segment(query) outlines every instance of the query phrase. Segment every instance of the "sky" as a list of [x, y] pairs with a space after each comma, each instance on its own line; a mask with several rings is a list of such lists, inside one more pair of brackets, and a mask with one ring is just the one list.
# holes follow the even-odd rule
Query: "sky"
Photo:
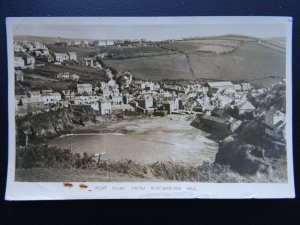
[[54, 37], [86, 39], [140, 39], [142, 38], [153, 41], [170, 39], [179, 39], [187, 37], [204, 36], [213, 36], [229, 34], [233, 34], [244, 35], [262, 38], [279, 37], [284, 37], [286, 33], [286, 28], [285, 24], [279, 23], [237, 23], [233, 24], [228, 23], [222, 24], [184, 23], [176, 24], [164, 23], [130, 24], [126, 23], [116, 24], [82, 24], [74, 22], [74, 23], [63, 24], [63, 20], [61, 24], [29, 23], [19, 23], [14, 26], [13, 31], [14, 35], [27, 35], [49, 37]]

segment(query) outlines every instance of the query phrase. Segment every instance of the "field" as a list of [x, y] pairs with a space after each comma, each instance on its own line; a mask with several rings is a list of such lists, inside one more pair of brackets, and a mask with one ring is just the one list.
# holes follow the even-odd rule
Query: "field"
[[[258, 86], [263, 85], [267, 85], [274, 81], [270, 76], [285, 78], [285, 55], [283, 52], [273, 48], [260, 45], [256, 42], [247, 42], [243, 43], [232, 52], [224, 54], [211, 54], [195, 52], [183, 54], [180, 51], [191, 51], [195, 43], [194, 39], [190, 47], [186, 44], [180, 44], [174, 43], [173, 50], [179, 46], [179, 52], [169, 55], [164, 55], [152, 57], [143, 57], [117, 60], [105, 59], [104, 62], [108, 65], [113, 67], [120, 71], [128, 70], [133, 73], [136, 78], [148, 80], [173, 79], [196, 79], [201, 78], [227, 80], [238, 81], [242, 80], [251, 81]], [[217, 48], [213, 44], [210, 49]], [[219, 46], [218, 49], [227, 47]], [[223, 39], [222, 45], [225, 44]], [[208, 45], [203, 45], [207, 48]], [[170, 46], [173, 44], [167, 44]]]
[[195, 77], [200, 77], [213, 78], [223, 80], [223, 79], [236, 80], [244, 80], [251, 81], [257, 84], [268, 84], [270, 81], [270, 79], [263, 79], [271, 76], [280, 77], [285, 77], [285, 55], [280, 52], [273, 50], [269, 48], [265, 48], [257, 45], [253, 43], [247, 43], [242, 46], [232, 53], [231, 54], [203, 56], [199, 55], [191, 55], [191, 64], [195, 73]]
[[171, 55], [165, 56], [143, 57], [119, 60], [103, 60], [106, 64], [120, 71], [129, 71], [133, 74], [135, 78], [141, 79], [152, 80], [160, 80], [165, 78], [170, 79], [174, 79], [185, 78], [189, 79], [191, 78], [189, 70], [186, 64], [186, 59], [185, 61], [186, 56], [182, 54], [175, 54]]
[[185, 43], [191, 45], [193, 45], [197, 47], [200, 45], [211, 45], [222, 46], [233, 47], [237, 47], [240, 43], [240, 41], [236, 40], [232, 40], [218, 39], [199, 39], [195, 40], [190, 40], [178, 41], [181, 43]]
[[173, 53], [173, 51], [166, 49], [164, 49], [154, 45], [145, 47], [111, 47], [107, 48], [106, 53], [111, 54], [109, 55], [114, 55], [114, 58], [119, 59], [123, 59], [141, 57], [156, 56], [160, 55], [171, 54]]
[[[178, 79], [208, 79], [215, 80], [250, 81], [257, 86], [269, 85], [277, 79], [285, 77], [285, 49], [283, 48], [285, 40], [281, 38], [266, 39], [266, 40], [250, 37], [229, 35], [227, 36], [187, 39], [179, 41], [158, 43], [148, 43], [143, 47], [134, 46], [130, 47], [123, 46], [103, 48], [97, 47], [90, 48], [66, 47], [53, 44], [47, 44], [51, 51], [56, 52], [76, 52], [79, 61], [86, 56], [93, 56], [102, 53], [107, 53], [106, 57], [102, 59], [103, 63], [119, 72], [130, 71], [135, 78], [147, 80]], [[72, 83], [64, 81], [53, 82], [57, 73], [64, 71], [74, 73], [80, 76], [80, 82], [96, 82], [104, 79], [104, 71], [98, 70], [80, 65], [57, 66], [52, 64], [46, 64], [46, 66], [37, 67], [33, 70], [25, 71], [25, 79], [32, 87], [37, 89], [47, 86], [54, 89], [68, 88]]]
[[93, 56], [99, 53], [100, 53], [100, 49], [93, 48], [73, 47], [72, 46], [66, 47], [58, 45], [52, 44], [47, 45], [47, 46], [51, 51], [59, 53], [76, 52], [77, 54], [77, 58], [79, 61], [82, 57]]
[[276, 45], [283, 48], [285, 47], [285, 41], [286, 43], [285, 38], [271, 38], [266, 40], [267, 42], [272, 44], [275, 45]]
[[170, 49], [174, 51], [178, 51], [182, 53], [192, 53], [196, 54], [207, 53], [220, 54], [224, 54], [229, 53], [233, 51], [239, 46], [241, 42], [240, 41], [230, 40], [225, 40], [211, 39], [213, 40], [205, 39], [198, 39], [200, 40], [177, 41], [173, 43], [158, 45], [161, 47], [166, 49]]
[[175, 43], [161, 44], [159, 45], [160, 47], [165, 49], [174, 51], [178, 53], [186, 53], [195, 52], [197, 49], [198, 48], [193, 45], [189, 44], [186, 43], [176, 42]]

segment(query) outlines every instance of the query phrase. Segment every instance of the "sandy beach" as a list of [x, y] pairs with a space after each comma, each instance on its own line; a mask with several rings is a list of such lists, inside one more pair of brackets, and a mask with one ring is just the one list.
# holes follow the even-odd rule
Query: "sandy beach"
[[103, 159], [118, 160], [128, 159], [143, 163], [150, 163], [158, 161], [174, 161], [186, 164], [195, 165], [199, 165], [206, 161], [213, 162], [218, 149], [218, 144], [212, 140], [207, 138], [203, 132], [189, 125], [193, 117], [185, 115], [171, 115], [173, 116], [161, 117], [145, 118], [133, 120], [124, 120], [105, 125], [98, 125], [82, 129], [73, 134], [65, 135], [54, 139], [49, 142], [50, 145], [65, 149], [70, 149], [75, 152], [81, 153], [85, 152], [93, 154], [100, 153], [104, 153]]

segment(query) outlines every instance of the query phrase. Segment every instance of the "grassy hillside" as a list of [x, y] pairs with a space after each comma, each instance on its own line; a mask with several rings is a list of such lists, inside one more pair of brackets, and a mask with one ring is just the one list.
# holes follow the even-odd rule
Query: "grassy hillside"
[[84, 40], [95, 41], [92, 39], [71, 38], [55, 37], [44, 37], [40, 36], [24, 35], [14, 35], [14, 41], [37, 41], [46, 44], [53, 44], [57, 42], [58, 41], [66, 42], [70, 41], [79, 40]]
[[104, 62], [108, 65], [113, 67], [120, 71], [128, 70], [132, 72], [136, 78], [153, 80], [166, 79], [191, 79], [204, 78], [226, 80], [244, 80], [251, 81], [259, 86], [272, 83], [275, 79], [264, 79], [271, 76], [280, 77], [285, 77], [285, 53], [281, 50], [280, 52], [276, 46], [263, 44], [256, 41], [235, 40], [219, 39], [204, 39], [199, 40], [188, 40], [160, 45], [161, 48], [172, 50], [174, 54], [165, 54], [158, 56], [141, 57], [122, 59], [105, 59]]
[[254, 83], [261, 84], [267, 84], [273, 81], [269, 79], [265, 80], [256, 80], [266, 77], [272, 76], [276, 76], [285, 77], [285, 54], [269, 48], [265, 48], [256, 44], [252, 43], [246, 43], [239, 47], [236, 51], [229, 54], [221, 55], [211, 55], [207, 56], [197, 55], [191, 55], [191, 64], [195, 73], [195, 77], [206, 77], [218, 79], [243, 80], [253, 80]]
[[87, 67], [75, 64], [73, 65], [67, 64], [69, 65], [56, 65], [46, 62], [44, 66], [36, 67], [33, 69], [28, 69], [24, 70], [24, 82], [16, 83], [16, 91], [15, 89], [16, 94], [22, 94], [26, 88], [24, 86], [34, 90], [47, 89], [52, 89], [56, 91], [60, 91], [66, 89], [71, 89], [76, 87], [77, 82], [65, 80], [58, 80], [56, 77], [58, 73], [63, 72], [68, 72], [76, 74], [80, 76], [78, 83], [89, 83], [94, 84], [105, 79], [105, 72], [102, 70], [98, 70], [95, 68]]
[[[46, 45], [54, 52], [68, 52], [72, 51], [77, 52], [79, 61], [83, 56], [91, 56], [106, 52], [107, 56], [103, 59], [103, 63], [121, 72], [126, 71], [132, 72], [133, 76], [139, 79], [151, 80], [172, 79], [206, 79], [229, 80], [238, 81], [242, 80], [251, 81], [258, 86], [264, 85], [268, 85], [275, 81], [271, 76], [280, 78], [285, 76], [285, 51], [284, 46], [285, 42], [285, 38], [261, 39], [252, 37], [233, 35], [224, 35], [226, 36], [212, 37], [192, 38], [171, 42], [156, 42], [148, 43], [143, 47], [139, 47], [135, 45], [128, 47], [124, 46], [103, 48], [89, 48], [67, 47], [51, 44]], [[61, 70], [71, 70], [82, 78], [81, 81], [84, 82], [90, 79], [95, 80], [103, 79], [103, 73], [99, 78], [99, 73], [88, 69], [74, 68], [58, 68]], [[54, 66], [49, 66], [30, 72], [35, 75], [40, 75], [48, 78], [54, 78], [57, 68]], [[26, 39], [44, 40], [44, 43], [53, 41], [57, 38], [52, 38], [26, 37]], [[32, 83], [33, 87], [39, 86], [38, 80], [34, 79], [32, 80], [38, 84]], [[48, 70], [53, 73], [47, 77], [46, 71], [37, 71], [39, 70]], [[52, 82], [43, 81], [48, 85]]]
[[144, 57], [134, 58], [119, 60], [103, 60], [106, 64], [120, 71], [124, 71], [127, 70], [133, 73], [134, 77], [141, 79], [160, 80], [166, 78], [170, 79], [185, 78], [190, 79], [190, 73], [188, 67], [185, 60], [186, 56], [182, 54], [174, 54], [172, 55], [168, 55], [149, 57]]
[[42, 37], [38, 36], [24, 35], [14, 35], [14, 41], [36, 41], [46, 44], [51, 44], [56, 42], [57, 41], [57, 37]]

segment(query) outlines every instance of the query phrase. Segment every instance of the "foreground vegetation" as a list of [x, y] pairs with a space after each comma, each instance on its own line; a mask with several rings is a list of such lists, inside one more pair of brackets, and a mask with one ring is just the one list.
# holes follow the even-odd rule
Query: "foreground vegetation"
[[[97, 161], [97, 157], [84, 153], [82, 155], [78, 153], [73, 153], [69, 150], [64, 150], [53, 147], [49, 147], [46, 145], [31, 145], [25, 148], [17, 148], [16, 153], [16, 171], [23, 176], [17, 177], [20, 181], [36, 181], [36, 176], [28, 176], [27, 171], [42, 171], [37, 169], [42, 169], [43, 173], [38, 175], [43, 181], [49, 181], [48, 176], [54, 181], [83, 181], [81, 180], [74, 180], [73, 174], [79, 179], [92, 176], [94, 181], [102, 181], [108, 177], [125, 177], [124, 180], [133, 178], [137, 181], [153, 181], [157, 180], [172, 181], [185, 181], [202, 182], [225, 183], [250, 182], [281, 182], [280, 178], [280, 174], [274, 172], [270, 173], [260, 173], [250, 176], [242, 176], [232, 170], [226, 165], [214, 164], [206, 162], [199, 166], [191, 166], [178, 163], [173, 161], [163, 162], [158, 161], [150, 164], [143, 164], [129, 160], [114, 161], [108, 160], [103, 160]], [[64, 174], [53, 175], [53, 170], [58, 171], [63, 171], [70, 176], [68, 177]], [[28, 177], [24, 180], [24, 177]]]

